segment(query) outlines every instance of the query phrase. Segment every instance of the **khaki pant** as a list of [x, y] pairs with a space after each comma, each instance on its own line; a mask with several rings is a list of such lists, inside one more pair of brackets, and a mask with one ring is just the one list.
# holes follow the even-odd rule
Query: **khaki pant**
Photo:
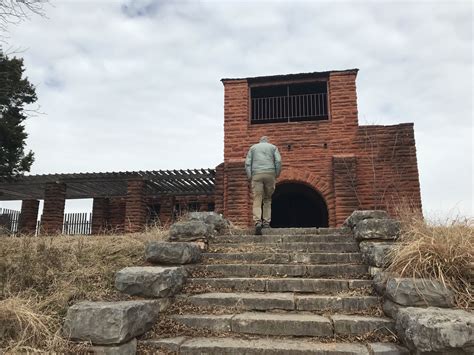
[[[252, 186], [253, 200], [253, 219], [255, 223], [262, 221], [262, 208], [263, 210], [263, 223], [270, 223], [271, 217], [271, 205], [272, 195], [275, 189], [275, 182], [276, 178], [274, 173], [259, 173], [252, 176], [251, 182]], [[263, 208], [261, 207], [263, 202]]]

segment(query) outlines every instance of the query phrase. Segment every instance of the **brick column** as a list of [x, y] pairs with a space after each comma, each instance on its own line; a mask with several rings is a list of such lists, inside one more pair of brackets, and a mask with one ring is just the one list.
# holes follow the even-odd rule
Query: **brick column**
[[172, 196], [166, 196], [168, 197], [164, 197], [161, 199], [160, 208], [160, 212], [159, 216], [160, 222], [162, 226], [169, 226], [174, 220], [174, 212], [175, 198]]
[[252, 218], [250, 206], [252, 202], [251, 198], [249, 185], [244, 166], [244, 160], [237, 162], [225, 163], [225, 177], [224, 185], [225, 189], [224, 202], [224, 216], [237, 226], [246, 227], [252, 225]]
[[109, 198], [93, 198], [92, 219], [92, 234], [98, 234], [106, 232], [108, 227], [109, 211]]
[[23, 200], [22, 203], [20, 219], [19, 227], [20, 233], [29, 235], [33, 234], [34, 235], [36, 231], [37, 222], [39, 206], [39, 200]]
[[219, 213], [223, 213], [224, 211], [224, 163], [222, 163], [216, 167], [215, 184], [214, 196], [215, 212]]
[[359, 207], [359, 203], [357, 191], [356, 159], [354, 155], [346, 155], [342, 156], [333, 156], [333, 173], [336, 219], [336, 226], [340, 226], [351, 213]]
[[62, 233], [64, 214], [66, 191], [66, 184], [53, 182], [51, 183], [47, 183], [45, 189], [43, 214], [41, 224], [41, 231], [45, 234], [55, 234]]
[[145, 227], [146, 223], [146, 214], [147, 212], [145, 198], [145, 180], [129, 180], [127, 188], [126, 204], [125, 219], [125, 231], [130, 233], [143, 231]]
[[126, 202], [125, 198], [118, 197], [114, 198], [110, 198], [108, 212], [109, 226], [108, 226], [111, 231], [115, 233], [119, 233], [124, 231], [125, 219]]
[[329, 81], [329, 100], [332, 130], [338, 133], [332, 137], [331, 144], [339, 143], [344, 144], [347, 140], [347, 133], [356, 134], [358, 123], [357, 93], [356, 90], [356, 80], [357, 72], [344, 73], [331, 73]]

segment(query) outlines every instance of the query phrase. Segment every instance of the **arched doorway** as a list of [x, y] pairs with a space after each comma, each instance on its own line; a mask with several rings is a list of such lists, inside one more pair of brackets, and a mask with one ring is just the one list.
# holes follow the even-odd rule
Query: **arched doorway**
[[305, 184], [293, 183], [282, 183], [277, 186], [272, 199], [272, 213], [271, 226], [275, 228], [292, 227], [328, 227], [329, 223], [327, 207], [323, 197], [315, 190]]

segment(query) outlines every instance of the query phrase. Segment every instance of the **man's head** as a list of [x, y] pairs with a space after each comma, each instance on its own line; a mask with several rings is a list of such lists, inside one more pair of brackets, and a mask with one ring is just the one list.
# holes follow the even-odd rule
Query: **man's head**
[[268, 137], [266, 136], [262, 136], [260, 139], [260, 143], [268, 143]]

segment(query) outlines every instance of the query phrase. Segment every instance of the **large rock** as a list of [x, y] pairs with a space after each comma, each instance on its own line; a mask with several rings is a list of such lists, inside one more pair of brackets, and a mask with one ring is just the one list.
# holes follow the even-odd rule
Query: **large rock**
[[393, 240], [397, 238], [399, 234], [400, 230], [400, 224], [398, 221], [391, 219], [380, 219], [375, 218], [371, 219], [366, 219], [361, 221], [356, 224], [353, 230], [354, 231], [354, 235], [357, 240], [377, 239], [386, 240]]
[[181, 290], [185, 280], [186, 274], [184, 269], [180, 267], [152, 267], [128, 267], [117, 272], [115, 282], [115, 287], [120, 291], [127, 294], [145, 297], [161, 297], [163, 298], [173, 296]]
[[201, 250], [195, 243], [177, 242], [172, 243], [152, 241], [148, 243], [145, 249], [145, 258], [148, 262], [160, 264], [186, 264], [199, 262], [201, 258]]
[[72, 340], [81, 341], [89, 341], [95, 344], [107, 345], [108, 344], [119, 344], [124, 343], [144, 333], [150, 329], [158, 318], [158, 308], [155, 301], [147, 301], [141, 300], [139, 301], [101, 302], [81, 302], [69, 308], [66, 317], [63, 329], [64, 335]]
[[389, 264], [390, 260], [390, 253], [395, 247], [394, 243], [390, 242], [382, 242], [362, 241], [359, 246], [364, 262], [372, 266], [381, 267], [385, 267]]
[[452, 292], [439, 282], [435, 280], [426, 279], [404, 278], [392, 278], [387, 281], [385, 293], [385, 297], [398, 304], [406, 306], [422, 306], [445, 307], [451, 307], [453, 304], [453, 296]]
[[185, 242], [202, 240], [206, 240], [213, 235], [213, 226], [209, 225], [202, 221], [196, 220], [192, 220], [188, 221], [183, 221], [174, 223], [170, 228], [169, 235], [169, 241], [178, 241]]
[[194, 220], [201, 221], [208, 225], [212, 227], [212, 230], [220, 234], [224, 232], [228, 229], [230, 225], [228, 221], [221, 215], [217, 213], [213, 212], [190, 212], [187, 217], [188, 220]]
[[398, 311], [396, 318], [396, 329], [398, 334], [404, 342], [410, 349], [419, 353], [427, 353], [435, 352], [441, 354], [474, 354], [474, 313], [457, 309], [421, 308], [408, 307]]
[[389, 279], [396, 277], [397, 276], [393, 273], [385, 271], [383, 271], [374, 275], [373, 280], [373, 286], [375, 290], [378, 294], [383, 295], [385, 294], [386, 285]]
[[376, 218], [377, 219], [385, 219], [389, 218], [388, 213], [382, 210], [357, 210], [359, 211], [354, 211], [345, 221], [343, 225], [348, 227], [352, 229], [353, 228], [354, 228], [356, 224], [363, 220]]

